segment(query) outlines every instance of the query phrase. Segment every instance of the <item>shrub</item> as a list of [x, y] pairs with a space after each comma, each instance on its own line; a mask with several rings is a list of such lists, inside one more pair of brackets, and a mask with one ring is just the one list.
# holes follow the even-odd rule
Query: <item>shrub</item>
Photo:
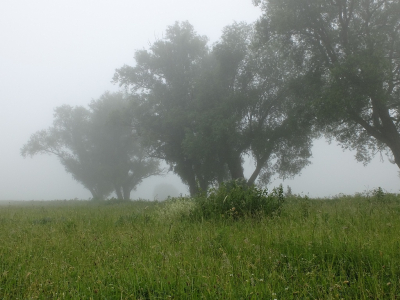
[[244, 217], [251, 217], [271, 215], [279, 213], [282, 205], [284, 201], [283, 190], [282, 186], [274, 189], [269, 194], [267, 189], [258, 188], [254, 185], [250, 186], [244, 181], [234, 180], [222, 184], [217, 188], [211, 188], [206, 195], [201, 195], [195, 198], [195, 206], [191, 212], [191, 216], [195, 218], [203, 218], [207, 219], [214, 218], [225, 218], [238, 219]]

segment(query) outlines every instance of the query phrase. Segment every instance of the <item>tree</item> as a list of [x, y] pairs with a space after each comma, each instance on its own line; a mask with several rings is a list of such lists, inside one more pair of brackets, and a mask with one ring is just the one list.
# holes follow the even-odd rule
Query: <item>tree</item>
[[195, 100], [194, 91], [201, 61], [208, 55], [207, 37], [200, 36], [195, 32], [193, 26], [186, 22], [177, 23], [167, 28], [165, 38], [157, 41], [151, 45], [149, 50], [142, 50], [136, 51], [135, 56], [136, 63], [135, 67], [127, 66], [118, 69], [114, 77], [114, 81], [127, 88], [133, 96], [135, 108], [135, 128], [150, 148], [152, 156], [166, 161], [170, 167], [189, 187], [191, 195], [198, 193], [198, 182], [204, 188], [209, 179], [204, 178], [205, 173], [201, 173], [199, 164], [189, 156], [185, 154], [182, 144], [188, 131], [190, 131], [192, 124], [189, 114], [189, 107]]
[[377, 151], [385, 150], [396, 164], [400, 167], [400, 138], [399, 131], [400, 117], [399, 113], [400, 103], [400, 2], [387, 0], [264, 0], [259, 2], [265, 14], [258, 23], [259, 32], [266, 44], [270, 39], [279, 38], [284, 42], [287, 55], [298, 65], [297, 78], [292, 83], [298, 99], [307, 99], [309, 109], [315, 113], [317, 122], [324, 130], [327, 136], [340, 142], [344, 147], [357, 150], [356, 158], [367, 163]]
[[102, 97], [89, 105], [90, 109], [82, 107], [73, 107], [64, 105], [55, 109], [53, 126], [46, 130], [42, 130], [32, 135], [30, 139], [21, 149], [21, 153], [24, 157], [43, 153], [56, 155], [68, 173], [71, 173], [74, 178], [90, 191], [94, 199], [102, 199], [106, 197], [114, 190], [120, 199], [129, 199], [131, 191], [145, 178], [159, 173], [158, 161], [146, 157], [145, 149], [141, 145], [139, 139], [134, 136], [131, 126], [131, 115], [127, 101], [121, 93], [105, 93]]
[[132, 124], [132, 112], [130, 102], [122, 93], [105, 93], [100, 99], [91, 102], [89, 106], [91, 114], [91, 120], [93, 128], [92, 140], [104, 169], [105, 174], [112, 183], [118, 199], [130, 200], [130, 194], [144, 179], [154, 175], [158, 175], [164, 173], [159, 168], [159, 160], [148, 158], [147, 150], [142, 144], [140, 137], [133, 131]]
[[[311, 145], [309, 122], [296, 122], [294, 116], [299, 112], [298, 105], [294, 105], [291, 96], [284, 92], [285, 83], [274, 78], [280, 71], [271, 63], [278, 58], [271, 49], [265, 50], [255, 47], [252, 25], [236, 23], [225, 28], [221, 39], [210, 51], [206, 45], [207, 39], [196, 34], [189, 23], [176, 24], [167, 29], [166, 37], [154, 43], [149, 50], [140, 50], [135, 53], [136, 67], [125, 66], [116, 72], [114, 80], [129, 89], [134, 98], [136, 117], [136, 128], [152, 148], [154, 156], [166, 160], [188, 186], [192, 195], [198, 193], [198, 184], [203, 191], [211, 184], [229, 179], [243, 178], [243, 157], [250, 153], [256, 161], [256, 167], [248, 182], [252, 185], [261, 173], [263, 183], [267, 183], [271, 174], [278, 173], [285, 178], [298, 173], [308, 162]], [[258, 63], [259, 58], [271, 62], [267, 67]]]
[[232, 179], [243, 178], [243, 158], [249, 154], [255, 162], [255, 168], [247, 181], [250, 186], [259, 178], [260, 183], [267, 184], [272, 174], [278, 173], [283, 178], [291, 177], [299, 173], [309, 162], [312, 135], [310, 119], [304, 111], [304, 104], [295, 101], [292, 94], [287, 91], [287, 82], [292, 66], [282, 58], [275, 43], [260, 46], [253, 30], [253, 26], [242, 23], [235, 23], [224, 28], [221, 39], [213, 48], [210, 54], [212, 63], [207, 64], [199, 89], [196, 108], [192, 112], [193, 118], [196, 125], [190, 137], [191, 150], [187, 153], [197, 153], [197, 159], [207, 160], [202, 154], [212, 152], [218, 157], [220, 162], [225, 163]]

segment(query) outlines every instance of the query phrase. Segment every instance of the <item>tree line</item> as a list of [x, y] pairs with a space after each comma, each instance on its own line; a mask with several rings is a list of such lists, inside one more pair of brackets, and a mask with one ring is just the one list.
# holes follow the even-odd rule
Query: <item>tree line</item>
[[188, 187], [191, 195], [227, 180], [244, 178], [243, 167], [244, 157], [250, 156], [255, 164], [246, 184], [267, 184], [273, 174], [277, 174], [282, 178], [293, 177], [310, 163], [312, 140], [322, 134], [339, 142], [343, 147], [357, 150], [356, 159], [366, 163], [378, 152], [386, 152], [392, 162], [400, 166], [399, 104], [400, 97], [400, 2], [384, 0], [260, 0], [253, 3], [261, 8], [262, 16], [254, 24], [234, 23], [224, 28], [220, 40], [209, 46], [207, 37], [199, 35], [189, 22], [176, 23], [168, 27], [163, 38], [155, 41], [148, 49], [135, 51], [134, 66], [126, 65], [116, 70], [113, 80], [123, 88], [119, 93], [107, 93], [90, 104], [88, 108], [63, 106], [56, 109], [53, 126], [47, 130], [36, 132], [22, 149], [23, 156], [45, 152], [57, 155], [64, 167], [96, 197], [104, 197], [115, 191], [119, 198], [129, 199], [129, 194], [144, 178], [161, 172], [158, 162], [165, 161], [170, 170], [179, 176]]

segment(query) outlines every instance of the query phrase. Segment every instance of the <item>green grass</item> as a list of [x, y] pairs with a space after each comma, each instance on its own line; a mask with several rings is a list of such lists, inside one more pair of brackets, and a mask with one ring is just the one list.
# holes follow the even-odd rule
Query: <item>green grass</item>
[[156, 203], [142, 201], [127, 203], [94, 203], [83, 201], [28, 202], [22, 205], [0, 205], [0, 299], [400, 299], [400, 198], [393, 195], [341, 197], [330, 200], [313, 200], [295, 197], [286, 200], [280, 215], [266, 218], [225, 219], [196, 221], [190, 220], [188, 211], [192, 206], [191, 200], [179, 199]]

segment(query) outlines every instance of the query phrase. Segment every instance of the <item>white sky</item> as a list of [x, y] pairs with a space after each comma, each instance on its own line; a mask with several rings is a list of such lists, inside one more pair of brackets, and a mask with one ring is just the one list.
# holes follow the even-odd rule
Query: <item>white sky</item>
[[[261, 15], [260, 9], [253, 6], [251, 0], [156, 0], [150, 1], [138, 0], [1, 0], [0, 5], [0, 176], [0, 200], [40, 200], [81, 198], [86, 200], [91, 194], [72, 179], [54, 157], [45, 156], [23, 159], [20, 155], [20, 149], [33, 132], [51, 126], [54, 108], [63, 104], [76, 105], [87, 105], [92, 99], [96, 99], [107, 90], [115, 91], [119, 88], [111, 83], [115, 69], [134, 63], [133, 56], [135, 50], [148, 47], [156, 38], [160, 38], [167, 27], [175, 22], [188, 20], [195, 28], [198, 33], [209, 37], [211, 42], [218, 40], [222, 28], [235, 20], [252, 22]], [[340, 193], [351, 194], [380, 186], [390, 192], [399, 192], [398, 168], [386, 160], [381, 164], [379, 157], [366, 167], [354, 160], [354, 152], [344, 152], [334, 144], [329, 145], [323, 140], [319, 140], [314, 145], [312, 164], [293, 180], [283, 182], [284, 186], [290, 185], [295, 193], [301, 193], [313, 196], [332, 196]], [[152, 198], [155, 184], [170, 182], [185, 195], [186, 187], [173, 174], [162, 178], [155, 178], [146, 181], [132, 194], [133, 198]], [[250, 161], [245, 166], [247, 170], [252, 167]]]

